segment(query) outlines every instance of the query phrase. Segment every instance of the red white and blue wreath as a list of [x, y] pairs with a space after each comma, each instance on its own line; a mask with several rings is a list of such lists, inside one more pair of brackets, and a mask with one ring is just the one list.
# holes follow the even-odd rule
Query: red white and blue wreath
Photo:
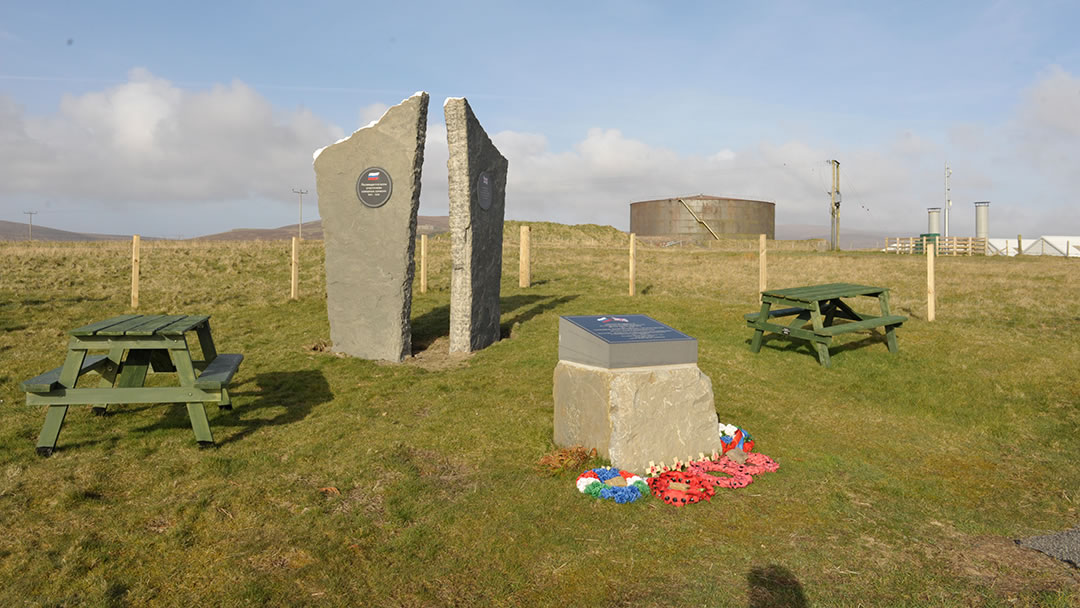
[[642, 477], [626, 471], [608, 467], [586, 470], [576, 479], [576, 486], [581, 493], [586, 494], [598, 499], [614, 500], [618, 504], [633, 502], [650, 492], [649, 487]]

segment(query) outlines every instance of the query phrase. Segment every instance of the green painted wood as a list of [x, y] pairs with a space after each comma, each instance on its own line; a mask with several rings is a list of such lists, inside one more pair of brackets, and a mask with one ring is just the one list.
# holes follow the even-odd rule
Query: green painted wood
[[58, 379], [60, 385], [71, 388], [75, 386], [81, 373], [82, 366], [85, 360], [87, 354], [87, 350], [75, 349], [69, 349], [65, 356], [65, 360]]
[[214, 440], [211, 432], [203, 403], [187, 403], [187, 409], [196, 440], [201, 444], [213, 444]]
[[173, 351], [162, 349], [156, 349], [151, 352], [150, 360], [151, 368], [155, 373], [172, 373], [176, 372], [176, 368], [169, 354]]
[[[48, 392], [60, 387], [59, 379], [65, 366], [61, 366], [21, 383], [20, 390], [26, 392], [43, 393]], [[79, 371], [79, 375], [92, 371], [98, 371], [108, 363], [107, 357], [103, 355], [92, 355], [84, 358]]]
[[221, 388], [221, 398], [218, 404], [219, 408], [225, 410], [232, 410], [231, 397], [228, 392], [227, 388]]
[[231, 381], [244, 357], [242, 354], [220, 354], [210, 363], [194, 383], [197, 388], [210, 390], [223, 388]]
[[196, 328], [206, 322], [211, 317], [208, 315], [188, 315], [157, 331], [159, 335], [173, 336], [182, 335], [186, 332]]
[[[99, 388], [111, 388], [115, 385], [120, 367], [122, 363], [124, 351], [123, 347], [114, 347], [109, 353], [107, 357], [108, 361], [103, 369], [99, 371], [101, 378], [99, 382]], [[92, 406], [92, 412], [96, 415], [104, 415], [107, 411], [107, 404]]]
[[863, 295], [876, 295], [886, 291], [886, 288], [843, 283], [830, 284], [771, 290], [764, 291], [762, 295], [797, 302], [808, 303], [816, 301], [845, 297], [851, 297]]
[[884, 326], [898, 326], [907, 320], [907, 317], [890, 315], [886, 317], [869, 317], [861, 320], [825, 327], [820, 330], [814, 330], [827, 335], [835, 335], [879, 327]]
[[208, 362], [212, 361], [218, 356], [210, 328], [209, 319], [199, 326], [196, 330], [204, 360]]
[[93, 323], [77, 328], [71, 330], [67, 333], [74, 336], [80, 336], [93, 335], [98, 330], [110, 327], [133, 318], [141, 316], [136, 314], [126, 314]]
[[222, 398], [221, 392], [204, 390], [193, 387], [175, 387], [85, 388], [67, 389], [62, 387], [49, 393], [27, 393], [27, 405], [84, 405], [107, 404], [168, 404], [194, 402], [221, 403]]
[[[147, 372], [152, 351], [145, 349], [134, 349], [128, 351], [128, 355], [121, 365], [118, 375], [115, 389], [102, 389], [105, 390], [117, 390], [121, 388], [143, 387]], [[122, 403], [118, 401], [115, 403]]]
[[758, 321], [753, 323], [748, 323], [748, 326], [756, 330], [766, 331], [792, 337], [814, 342], [830, 343], [832, 340], [832, 336], [819, 335], [810, 329], [805, 329], [774, 324], [765, 322]]
[[145, 322], [129, 329], [124, 334], [128, 336], [147, 336], [156, 335], [158, 331], [184, 318], [186, 315], [156, 315], [148, 318]]
[[142, 315], [97, 331], [94, 335], [101, 336], [126, 336], [128, 331], [132, 330], [144, 325], [151, 324], [161, 319], [164, 315]]
[[107, 350], [119, 346], [129, 350], [140, 349], [150, 349], [187, 350], [187, 344], [182, 336], [138, 336], [134, 337], [118, 336], [104, 336], [97, 335], [93, 336], [72, 337], [69, 349], [96, 350]]
[[818, 342], [813, 343], [817, 353], [819, 362], [823, 367], [828, 368], [831, 366], [831, 362], [828, 345]]
[[[792, 308], [779, 309], [769, 312], [769, 318], [781, 317], [798, 314], [806, 309], [802, 307], [794, 307]], [[744, 315], [744, 319], [755, 322], [761, 313], [757, 312], [758, 313], [749, 313]]]
[[37, 454], [47, 456], [51, 454], [55, 448], [68, 408], [67, 406], [49, 406], [46, 416], [46, 420], [40, 433], [36, 446]]

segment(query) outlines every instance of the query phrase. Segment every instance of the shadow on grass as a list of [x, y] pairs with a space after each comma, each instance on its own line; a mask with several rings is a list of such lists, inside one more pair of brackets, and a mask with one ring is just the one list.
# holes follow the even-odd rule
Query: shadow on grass
[[782, 566], [771, 564], [766, 566], [752, 568], [747, 575], [748, 587], [748, 608], [806, 608], [808, 604], [801, 585], [792, 572]]
[[[500, 326], [500, 333], [501, 339], [506, 339], [510, 337], [511, 330], [514, 325], [524, 323], [539, 315], [554, 309], [579, 297], [578, 295], [566, 295], [568, 296], [555, 297], [548, 301], [539, 304], [521, 312], [504, 322]], [[517, 298], [531, 298], [530, 303], [543, 299], [551, 296], [513, 296], [504, 300], [505, 301]], [[503, 307], [503, 312], [516, 309]]]
[[[446, 305], [437, 307], [426, 313], [411, 320], [412, 342], [412, 354], [415, 355], [426, 350], [438, 339], [449, 335], [450, 315], [450, 305]], [[500, 298], [500, 310], [504, 314], [552, 296], [538, 295], [527, 295], [523, 294]], [[504, 323], [500, 327], [501, 334], [504, 338], [508, 336], [509, 328], [516, 322], [523, 322], [543, 312], [546, 308], [537, 312], [535, 308], [518, 315], [509, 321], [509, 325]], [[570, 296], [570, 300], [578, 296]]]
[[[333, 395], [323, 372], [316, 370], [263, 373], [255, 375], [254, 382], [258, 388], [251, 391], [229, 391], [234, 405], [233, 410], [220, 410], [214, 415], [215, 406], [206, 405], [211, 431], [217, 435], [215, 445], [220, 446], [238, 441], [263, 428], [294, 423], [306, 417], [315, 406], [333, 400]], [[185, 406], [181, 404], [170, 407], [169, 413], [157, 423], [136, 429], [141, 432], [163, 429], [184, 428], [190, 431], [191, 425]], [[269, 416], [269, 410], [284, 409], [283, 411]], [[246, 403], [245, 397], [255, 397], [254, 401]], [[237, 398], [241, 398], [241, 403], [237, 405]]]
[[[778, 351], [801, 352], [817, 360], [817, 353], [812, 343], [808, 341], [779, 334], [765, 334], [762, 343], [762, 348], [767, 348]], [[838, 345], [833, 345], [829, 347], [830, 358], [840, 353], [878, 344], [887, 349], [887, 342], [884, 332], [879, 333], [875, 331], [874, 333], [857, 340]], [[752, 338], [745, 341], [746, 346], [751, 346]], [[783, 341], [787, 344], [772, 344], [776, 341]]]

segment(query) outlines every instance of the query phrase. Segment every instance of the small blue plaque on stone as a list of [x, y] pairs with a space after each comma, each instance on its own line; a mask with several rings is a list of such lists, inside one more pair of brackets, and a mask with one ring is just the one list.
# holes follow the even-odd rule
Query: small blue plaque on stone
[[607, 368], [616, 368], [695, 363], [697, 359], [697, 340], [646, 315], [582, 315], [560, 317], [559, 352], [560, 360]]

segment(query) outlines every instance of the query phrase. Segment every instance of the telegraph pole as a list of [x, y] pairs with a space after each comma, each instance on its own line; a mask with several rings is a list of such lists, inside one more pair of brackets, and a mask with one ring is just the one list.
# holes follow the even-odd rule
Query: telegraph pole
[[945, 168], [945, 196], [946, 200], [944, 220], [944, 236], [946, 239], [949, 235], [949, 210], [951, 206], [950, 184], [949, 179], [951, 175], [951, 169], [946, 161]]
[[39, 213], [35, 211], [24, 211], [24, 215], [25, 214], [29, 216], [29, 236], [28, 240], [32, 241], [32, 219], [33, 215]]
[[303, 195], [308, 193], [308, 190], [298, 189], [292, 189], [292, 192], [299, 194], [299, 213], [298, 236], [298, 240], [302, 240], [302, 209]]
[[836, 160], [830, 160], [826, 162], [831, 165], [833, 181], [832, 189], [830, 193], [830, 215], [831, 219], [830, 242], [831, 250], [835, 251], [840, 249], [839, 238], [839, 211], [841, 200], [841, 196], [839, 186], [840, 173], [839, 168], [840, 163]]

